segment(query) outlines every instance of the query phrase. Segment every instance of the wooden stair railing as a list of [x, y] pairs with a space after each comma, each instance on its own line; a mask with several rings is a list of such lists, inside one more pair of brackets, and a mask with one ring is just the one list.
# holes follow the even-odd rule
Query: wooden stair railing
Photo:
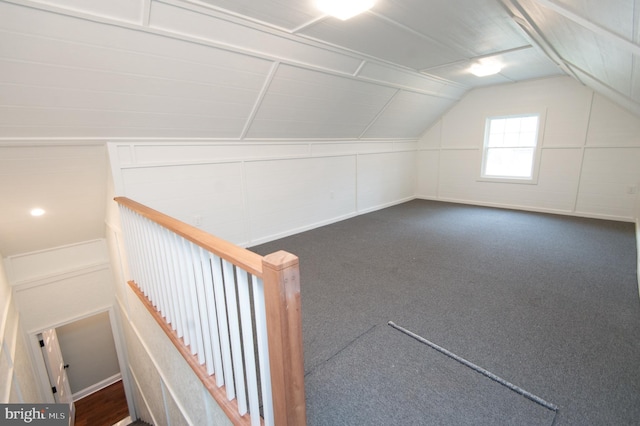
[[299, 270], [299, 258], [282, 250], [263, 257], [127, 198], [117, 196], [114, 200], [119, 204], [131, 279], [129, 285], [183, 356], [196, 375], [235, 425], [302, 426], [306, 424]]

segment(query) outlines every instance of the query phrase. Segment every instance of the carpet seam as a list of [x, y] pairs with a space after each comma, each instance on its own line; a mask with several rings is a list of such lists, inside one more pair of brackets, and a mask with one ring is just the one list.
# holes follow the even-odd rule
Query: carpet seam
[[305, 377], [306, 377], [321, 368], [334, 358], [337, 356], [364, 336], [368, 334], [373, 330], [378, 327], [378, 324], [374, 324], [370, 328], [354, 338], [338, 351], [322, 362], [314, 367], [313, 369], [306, 373], [305, 372]]
[[[394, 329], [426, 345], [465, 366], [479, 373], [497, 383], [543, 407], [557, 414], [559, 410], [557, 406], [505, 380], [483, 368], [476, 365], [467, 360], [412, 332], [411, 331], [396, 324], [390, 320], [387, 324]], [[555, 421], [555, 415], [552, 424], [553, 425]]]

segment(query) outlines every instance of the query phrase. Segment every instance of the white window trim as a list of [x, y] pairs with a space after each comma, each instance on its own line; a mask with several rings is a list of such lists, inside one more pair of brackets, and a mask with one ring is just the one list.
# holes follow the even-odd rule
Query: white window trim
[[[537, 185], [538, 181], [540, 166], [544, 132], [546, 111], [535, 110], [530, 112], [509, 114], [501, 114], [486, 116], [485, 123], [484, 135], [482, 143], [480, 159], [480, 172], [477, 181], [482, 182], [507, 183]], [[534, 154], [531, 178], [500, 177], [488, 176], [484, 175], [486, 146], [490, 120], [494, 119], [523, 117], [533, 115], [538, 115], [538, 124]]]

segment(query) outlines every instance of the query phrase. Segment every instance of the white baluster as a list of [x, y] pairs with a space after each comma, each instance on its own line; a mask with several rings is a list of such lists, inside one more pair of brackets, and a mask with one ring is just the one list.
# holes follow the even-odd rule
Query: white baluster
[[142, 222], [142, 230], [144, 242], [145, 256], [149, 273], [149, 279], [148, 286], [150, 290], [150, 294], [149, 298], [158, 311], [162, 313], [163, 309], [159, 292], [155, 249], [152, 237], [153, 233], [152, 229], [153, 223], [145, 217]]
[[258, 347], [258, 354], [260, 371], [263, 411], [263, 415], [265, 426], [274, 426], [273, 397], [272, 399], [270, 368], [269, 361], [269, 351], [267, 333], [266, 315], [264, 293], [264, 285], [262, 279], [253, 276], [252, 282], [253, 286], [254, 305], [256, 326], [256, 339]]
[[156, 305], [155, 290], [154, 285], [152, 260], [149, 249], [148, 238], [148, 232], [146, 231], [147, 219], [140, 217], [138, 225], [139, 225], [139, 233], [141, 244], [141, 250], [145, 273], [145, 287], [147, 290], [147, 296], [154, 306]]
[[176, 279], [174, 286], [176, 297], [179, 307], [181, 320], [182, 336], [183, 340], [186, 345], [190, 345], [189, 320], [188, 307], [187, 307], [183, 289], [185, 280], [180, 252], [179, 242], [179, 238], [177, 235], [170, 233], [169, 237], [171, 240], [172, 251], [174, 258], [175, 265]]
[[185, 305], [189, 314], [190, 324], [189, 331], [191, 339], [190, 349], [192, 355], [196, 355], [202, 345], [202, 339], [199, 318], [199, 311], [196, 297], [195, 280], [191, 255], [190, 242], [183, 238], [180, 238], [181, 244], [181, 257], [183, 264], [186, 280], [182, 282], [183, 292], [185, 299]]
[[125, 208], [124, 212], [126, 220], [123, 222], [126, 227], [126, 237], [129, 258], [132, 276], [132, 278], [137, 284], [142, 278], [141, 262], [138, 255], [139, 245], [136, 239], [134, 227], [134, 213], [131, 211]]
[[244, 415], [247, 411], [247, 407], [244, 377], [244, 372], [241, 345], [241, 340], [238, 313], [235, 283], [234, 268], [233, 264], [223, 260], [223, 271], [225, 286], [226, 302], [228, 314], [233, 365], [236, 390], [236, 395], [239, 414]]
[[184, 322], [185, 322], [177, 289], [180, 281], [180, 275], [178, 270], [176, 253], [175, 248], [175, 243], [173, 234], [169, 230], [163, 229], [162, 236], [167, 254], [167, 265], [169, 273], [170, 286], [169, 290], [174, 312], [174, 322], [171, 327], [176, 331], [177, 336], [181, 339], [184, 335]]
[[254, 350], [253, 331], [251, 304], [249, 288], [248, 276], [247, 272], [239, 268], [236, 268], [237, 281], [238, 285], [238, 295], [242, 332], [242, 337], [244, 354], [247, 385], [247, 390], [249, 405], [249, 412], [251, 415], [251, 424], [255, 426], [260, 425], [258, 384], [256, 373], [256, 363]]
[[139, 267], [136, 256], [136, 245], [134, 240], [133, 242], [133, 235], [131, 227], [131, 213], [129, 209], [121, 205], [120, 204], [121, 221], [126, 253], [128, 262], [130, 277], [127, 278], [133, 278], [139, 275]]
[[149, 284], [148, 265], [146, 259], [146, 254], [144, 250], [144, 241], [141, 228], [142, 226], [142, 217], [135, 212], [135, 220], [132, 222], [133, 226], [136, 243], [138, 250], [138, 259], [140, 263], [141, 275], [137, 278], [141, 281], [137, 282], [140, 288], [147, 297], [149, 297], [149, 293], [148, 282]]
[[157, 248], [157, 255], [158, 257], [156, 261], [159, 273], [159, 283], [163, 301], [165, 321], [169, 324], [173, 324], [174, 320], [174, 315], [172, 299], [170, 292], [170, 287], [171, 283], [169, 279], [169, 268], [168, 270], [169, 257], [166, 252], [166, 249], [162, 235], [164, 228], [158, 225], [154, 226], [154, 241]]
[[211, 339], [212, 350], [214, 362], [212, 371], [208, 370], [208, 374], [216, 373], [216, 386], [221, 387], [224, 383], [224, 371], [222, 365], [222, 352], [220, 342], [220, 334], [217, 316], [218, 316], [215, 296], [214, 291], [213, 268], [213, 263], [217, 261], [219, 265], [219, 259], [215, 258], [210, 252], [203, 252], [203, 262], [208, 269], [208, 273], [205, 273], [205, 283], [206, 297], [209, 314], [210, 329], [212, 334]]
[[230, 344], [226, 302], [224, 284], [221, 260], [218, 256], [212, 255], [212, 265], [215, 297], [221, 349], [225, 381], [225, 387], [228, 400], [235, 399], [235, 387], [233, 379], [233, 368], [231, 358], [231, 348]]
[[205, 365], [206, 357], [204, 346], [205, 339], [209, 338], [208, 322], [207, 315], [204, 304], [204, 292], [203, 285], [202, 266], [200, 262], [200, 257], [197, 251], [199, 247], [189, 241], [185, 241], [187, 252], [187, 257], [191, 266], [190, 270], [192, 271], [193, 281], [191, 287], [191, 294], [194, 307], [194, 315], [196, 331], [196, 338], [198, 362]]
[[274, 426], [274, 419], [269, 362], [264, 287], [262, 279], [252, 275], [231, 263], [213, 254], [121, 205], [122, 224], [131, 273], [141, 290], [176, 332], [191, 349], [191, 353], [197, 356], [200, 364], [204, 364], [209, 375], [215, 374], [217, 387], [225, 386], [228, 400], [237, 399], [238, 413], [242, 416], [249, 412], [252, 426], [261, 425], [260, 408], [261, 401], [265, 426]]

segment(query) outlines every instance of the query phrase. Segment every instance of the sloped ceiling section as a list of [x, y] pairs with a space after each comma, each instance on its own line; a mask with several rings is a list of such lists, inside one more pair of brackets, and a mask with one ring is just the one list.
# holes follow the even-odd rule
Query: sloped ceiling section
[[613, 2], [593, 0], [503, 0], [519, 24], [534, 41], [539, 45], [571, 75], [586, 85], [640, 116], [640, 0], [618, 0]]
[[[225, 139], [298, 138], [415, 138], [453, 103], [472, 88], [565, 74], [570, 75], [633, 112], [640, 114], [640, 0], [429, 0], [378, 0], [372, 10], [345, 22], [324, 15], [316, 9], [312, 0], [0, 0], [0, 138], [214, 138]], [[474, 62], [490, 59], [504, 66], [495, 76], [479, 78], [468, 72]], [[300, 90], [290, 94], [293, 84]]]
[[[0, 138], [76, 138], [80, 139], [149, 138], [211, 138], [215, 139], [312, 138], [348, 139], [367, 138], [416, 138], [471, 87], [562, 74], [561, 70], [538, 49], [534, 48], [499, 0], [434, 1], [410, 0], [379, 0], [373, 10], [345, 23], [319, 13], [311, 0], [190, 0], [115, 0], [107, 1], [55, 0], [0, 0]], [[501, 74], [483, 80], [469, 74], [467, 68], [476, 58], [491, 55], [508, 64]]]
[[132, 137], [151, 136], [174, 137], [239, 137], [272, 65], [266, 60], [145, 32], [114, 25], [106, 25], [86, 20], [9, 4], [0, 4], [0, 13], [3, 17], [3, 33], [0, 45], [2, 60], [2, 92], [3, 104], [0, 116], [3, 136], [65, 137]]

